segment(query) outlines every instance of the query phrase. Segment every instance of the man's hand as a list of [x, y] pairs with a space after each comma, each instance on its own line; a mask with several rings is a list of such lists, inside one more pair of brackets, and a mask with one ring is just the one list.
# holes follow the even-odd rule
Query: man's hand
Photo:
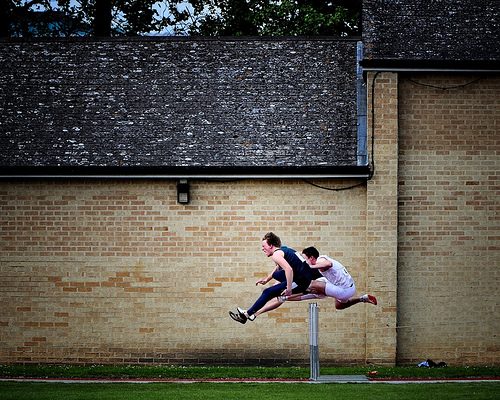
[[258, 286], [256, 285], [262, 284], [260, 285], [264, 285], [268, 282], [267, 278], [262, 278], [258, 280], [257, 280], [255, 285]]
[[286, 289], [282, 292], [282, 296], [291, 296], [292, 294], [292, 289]]

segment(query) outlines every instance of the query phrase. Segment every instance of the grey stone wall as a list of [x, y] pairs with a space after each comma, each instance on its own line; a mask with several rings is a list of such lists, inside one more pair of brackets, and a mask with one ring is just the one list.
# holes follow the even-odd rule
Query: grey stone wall
[[356, 40], [245, 39], [140, 38], [102, 41], [85, 40], [20, 42], [10, 41], [0, 42], [0, 112], [2, 116], [0, 127], [0, 167], [141, 167], [186, 168], [201, 167], [216, 168], [239, 167], [328, 167], [356, 165]]
[[500, 37], [500, 20], [499, 16], [500, 2], [496, 0], [410, 0], [364, 0], [363, 5], [363, 41], [365, 45], [365, 59], [428, 60], [465, 61], [500, 61], [500, 48], [498, 44]]

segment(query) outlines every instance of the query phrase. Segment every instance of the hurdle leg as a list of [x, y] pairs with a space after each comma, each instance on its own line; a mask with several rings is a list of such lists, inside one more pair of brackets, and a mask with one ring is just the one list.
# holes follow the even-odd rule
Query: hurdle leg
[[318, 307], [317, 303], [309, 303], [309, 330], [310, 352], [310, 380], [317, 381], [320, 375], [319, 359], [318, 338]]

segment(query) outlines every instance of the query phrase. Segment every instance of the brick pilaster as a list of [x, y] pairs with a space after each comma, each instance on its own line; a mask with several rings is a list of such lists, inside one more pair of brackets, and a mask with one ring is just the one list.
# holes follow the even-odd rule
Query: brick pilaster
[[[375, 114], [374, 154], [370, 155], [375, 161], [375, 173], [367, 188], [367, 288], [379, 298], [379, 307], [366, 308], [366, 362], [395, 364], [396, 351], [397, 249], [397, 220], [398, 142], [398, 99], [397, 95], [398, 75], [394, 73], [369, 73], [368, 78], [368, 92], [369, 134], [373, 122], [371, 114], [372, 106], [374, 106]], [[372, 87], [374, 83], [374, 100], [372, 103]]]

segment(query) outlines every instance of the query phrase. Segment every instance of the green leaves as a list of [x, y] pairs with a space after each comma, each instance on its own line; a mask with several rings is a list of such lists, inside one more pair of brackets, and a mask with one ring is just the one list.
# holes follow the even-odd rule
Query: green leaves
[[341, 5], [342, 1], [290, 0], [212, 0], [211, 2], [220, 10], [217, 14], [208, 16], [202, 20], [198, 26], [191, 27], [191, 33], [212, 36], [234, 35], [239, 36], [257, 35], [262, 36], [305, 36], [324, 35], [339, 36], [360, 35], [360, 21], [361, 5], [354, 1], [351, 8]]
[[1, 14], [8, 27], [2, 31], [2, 36], [25, 37], [58, 37], [81, 36], [133, 36], [153, 34], [175, 35], [228, 36], [314, 36], [318, 35], [337, 36], [360, 35], [361, 0], [338, 0], [334, 1], [314, 0], [144, 0], [110, 0], [97, 2], [97, 0], [57, 0], [57, 2], [19, 0], [8, 3], [12, 6]]

